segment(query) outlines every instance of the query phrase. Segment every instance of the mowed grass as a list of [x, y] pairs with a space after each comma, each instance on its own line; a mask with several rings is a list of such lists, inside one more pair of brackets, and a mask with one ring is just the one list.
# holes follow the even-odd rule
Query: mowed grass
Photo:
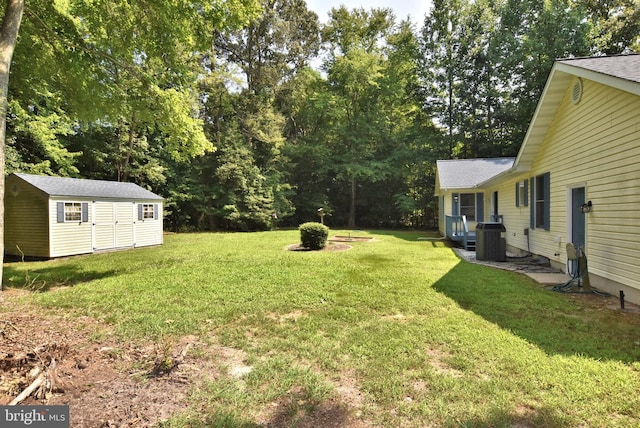
[[5, 264], [4, 285], [40, 287], [44, 291], [28, 297], [34, 304], [90, 316], [111, 323], [123, 339], [149, 338], [159, 341], [191, 334], [246, 352], [247, 362], [254, 370], [243, 378], [223, 377], [194, 388], [191, 407], [167, 422], [165, 426], [259, 426], [276, 402], [282, 414], [268, 418], [271, 424], [293, 426], [327, 402], [338, 403], [346, 422], [359, 419], [371, 426], [465, 426], [509, 427], [640, 426], [640, 315], [607, 308], [597, 299], [582, 299], [545, 290], [525, 276], [464, 262], [441, 240], [418, 240], [424, 233], [363, 231], [356, 235], [376, 238], [371, 242], [354, 242], [351, 250], [340, 252], [291, 252], [284, 248], [300, 240], [297, 230], [260, 233], [167, 235], [161, 247], [77, 257], [44, 262]]

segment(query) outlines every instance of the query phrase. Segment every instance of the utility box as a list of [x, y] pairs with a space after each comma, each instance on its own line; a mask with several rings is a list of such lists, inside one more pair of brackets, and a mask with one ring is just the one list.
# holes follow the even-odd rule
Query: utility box
[[502, 237], [502, 233], [506, 232], [506, 229], [502, 223], [492, 222], [487, 222], [485, 223], [478, 223], [476, 227], [476, 259], [486, 261], [506, 261], [506, 240]]

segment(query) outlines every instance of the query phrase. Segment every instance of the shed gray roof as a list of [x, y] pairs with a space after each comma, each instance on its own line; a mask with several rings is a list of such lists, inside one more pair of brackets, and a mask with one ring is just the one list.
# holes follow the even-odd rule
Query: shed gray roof
[[162, 200], [163, 198], [133, 183], [98, 180], [68, 178], [15, 173], [14, 175], [51, 196], [72, 197], [106, 198], [136, 200]]
[[571, 58], [558, 60], [559, 63], [581, 68], [614, 77], [620, 78], [626, 80], [640, 83], [640, 54], [629, 54], [625, 55], [619, 55], [581, 58]]
[[472, 188], [507, 170], [512, 167], [515, 158], [510, 157], [508, 158], [489, 158], [450, 160], [437, 160], [437, 169], [440, 188], [445, 189], [459, 189]]

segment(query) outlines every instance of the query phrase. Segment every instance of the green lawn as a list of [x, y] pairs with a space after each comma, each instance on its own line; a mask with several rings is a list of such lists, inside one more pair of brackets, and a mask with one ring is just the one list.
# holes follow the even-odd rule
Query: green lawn
[[[356, 234], [373, 237], [376, 241], [353, 243], [353, 249], [342, 252], [285, 252], [285, 246], [300, 241], [297, 230], [259, 233], [166, 235], [164, 246], [41, 262], [5, 264], [4, 285], [40, 287], [43, 292], [28, 297], [42, 307], [62, 308], [111, 323], [122, 338], [163, 338], [194, 334], [246, 352], [253, 371], [242, 379], [222, 378], [192, 392], [193, 407], [171, 420], [166, 426], [253, 426], [258, 415], [274, 402], [289, 399], [292, 414], [304, 415], [328, 400], [338, 400], [347, 389], [351, 396], [348, 406], [364, 423], [376, 426], [486, 426], [490, 427], [565, 426], [640, 426], [640, 315], [606, 309], [596, 300], [575, 299], [568, 295], [546, 291], [524, 276], [461, 261], [441, 240], [417, 240], [421, 233], [363, 231]], [[193, 422], [193, 416], [204, 410], [206, 417], [202, 425]], [[69, 287], [55, 292], [46, 291], [61, 284]]]

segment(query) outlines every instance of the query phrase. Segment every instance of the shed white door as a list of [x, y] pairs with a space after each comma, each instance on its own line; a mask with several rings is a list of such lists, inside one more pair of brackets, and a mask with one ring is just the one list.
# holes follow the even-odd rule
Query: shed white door
[[135, 203], [115, 203], [116, 219], [115, 227], [116, 231], [115, 236], [116, 248], [129, 247], [133, 247], [135, 242], [134, 237], [134, 213]]
[[105, 202], [97, 201], [93, 203], [94, 220], [93, 223], [93, 229], [94, 251], [106, 250], [125, 247], [132, 247], [134, 244], [134, 210], [135, 204], [128, 202]]
[[110, 249], [115, 248], [115, 218], [114, 207], [112, 203], [104, 202], [93, 202], [93, 209], [94, 217], [93, 226], [94, 244], [93, 246], [95, 251]]

